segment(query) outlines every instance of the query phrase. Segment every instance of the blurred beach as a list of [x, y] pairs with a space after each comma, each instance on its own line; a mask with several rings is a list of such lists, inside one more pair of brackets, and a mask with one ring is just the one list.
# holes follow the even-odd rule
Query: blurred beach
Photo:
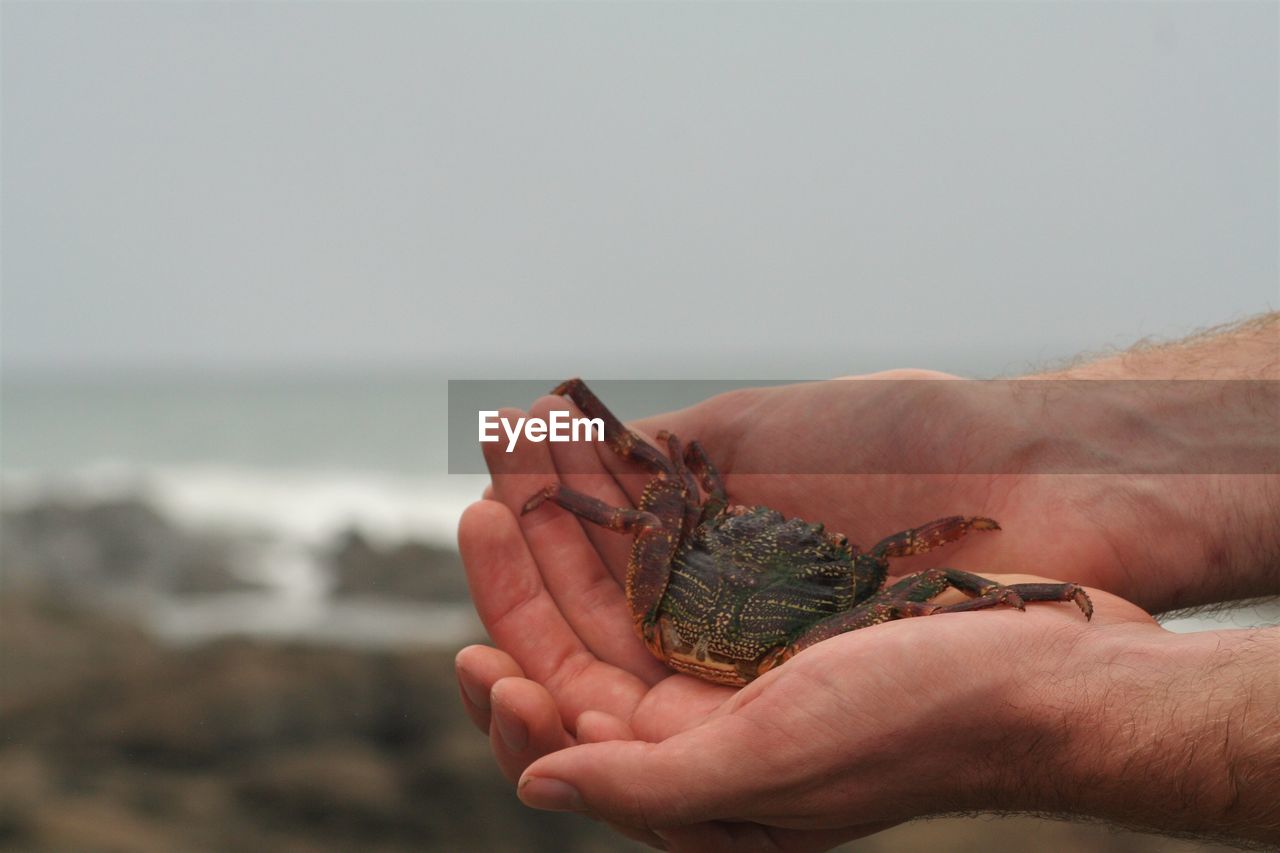
[[[277, 380], [154, 378], [47, 379], [6, 382], [2, 420], [6, 576], [9, 583], [56, 579], [69, 594], [128, 609], [168, 642], [205, 640], [224, 635], [270, 636], [385, 647], [410, 642], [452, 647], [478, 636], [453, 544], [457, 517], [483, 486], [483, 477], [448, 476], [443, 470], [444, 382], [424, 379]], [[195, 580], [172, 555], [193, 550], [203, 576]], [[134, 556], [127, 566], [112, 554]]]
[[3, 513], [0, 517], [0, 791], [0, 846], [6, 850], [183, 851], [242, 849], [305, 850], [609, 850], [617, 843], [599, 824], [524, 809], [489, 757], [487, 740], [463, 716], [452, 671], [456, 649], [485, 635], [471, 607], [453, 536], [459, 512], [481, 490], [484, 478], [443, 474], [443, 381], [371, 377], [349, 380], [149, 378], [5, 380], [0, 421]]
[[[1276, 4], [71, 3], [0, 3], [3, 79], [0, 451], [0, 849], [7, 851], [605, 851], [639, 849], [596, 821], [524, 809], [458, 702], [453, 655], [485, 635], [471, 607], [454, 535], [459, 512], [483, 491], [483, 473], [450, 475], [449, 379], [831, 377], [903, 367], [935, 368], [966, 376], [1012, 376], [1274, 310], [1278, 269]], [[1203, 851], [1217, 847], [1088, 825], [1021, 818], [919, 820], [856, 842], [862, 853], [908, 850]], [[623, 420], [689, 404], [663, 387], [618, 383], [605, 398]], [[1167, 621], [1177, 631], [1280, 622], [1275, 603]]]
[[[445, 474], [445, 382], [431, 377], [333, 379], [117, 378], [6, 381], [2, 411], [3, 505], [0, 551], [3, 587], [0, 776], [0, 846], [16, 850], [345, 850], [611, 850], [631, 847], [597, 823], [524, 809], [491, 762], [485, 738], [471, 728], [456, 699], [451, 660], [458, 647], [485, 637], [470, 605], [454, 538], [458, 514], [484, 488], [484, 476]], [[1016, 818], [995, 821], [943, 820], [916, 822], [867, 839], [857, 849], [888, 850], [921, 845], [957, 850], [1016, 847], [1026, 832], [1060, 850], [1173, 850], [1206, 848], [1103, 828]], [[1180, 620], [1183, 630], [1275, 617], [1266, 608]], [[623, 399], [618, 408], [629, 418], [644, 401]]]

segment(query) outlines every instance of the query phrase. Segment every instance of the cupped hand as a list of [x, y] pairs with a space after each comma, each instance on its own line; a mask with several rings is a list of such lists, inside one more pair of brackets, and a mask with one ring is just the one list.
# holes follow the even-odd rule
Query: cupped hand
[[[628, 787], [601, 794], [580, 749], [546, 759], [571, 762], [525, 775], [522, 796], [532, 804], [551, 805], [559, 781], [573, 780], [581, 794], [557, 802], [598, 813], [634, 837], [665, 846], [754, 845], [820, 849], [911, 815], [912, 809], [882, 802], [838, 820], [813, 805], [805, 812], [775, 813], [743, 798], [741, 789], [718, 784], [743, 773], [733, 762], [763, 762], [774, 781], [801, 784], [786, 773], [825, 767], [814, 750], [773, 752], [769, 744], [802, 745], [814, 732], [801, 728], [782, 734], [799, 716], [827, 735], [842, 736], [830, 697], [843, 701], [867, 693], [909, 698], [921, 691], [901, 666], [884, 666], [884, 649], [912, 647], [919, 663], [939, 659], [919, 650], [936, 647], [942, 659], [963, 638], [982, 672], [998, 672], [999, 651], [982, 647], [1000, 634], [965, 633], [943, 626], [987, 623], [1028, 630], [1048, 618], [1082, 620], [1054, 605], [1033, 606], [1026, 614], [957, 614], [882, 625], [820, 644], [740, 692], [671, 673], [636, 638], [621, 585], [630, 541], [547, 505], [523, 517], [517, 514], [528, 497], [555, 480], [617, 506], [633, 501], [648, 476], [591, 447], [521, 443], [513, 454], [486, 446], [494, 483], [489, 498], [470, 507], [460, 525], [460, 542], [476, 607], [498, 649], [471, 646], [458, 656], [458, 672], [468, 713], [490, 736], [498, 763], [514, 781], [538, 758], [576, 745], [623, 741], [591, 753], [617, 771], [631, 761], [652, 760], [654, 770], [691, 750], [708, 750], [708, 762], [684, 762], [702, 775], [677, 787], [682, 802], [705, 803], [697, 792], [721, 790], [752, 808], [672, 812], [671, 799], [646, 802], [640, 793], [665, 788], [625, 772], [617, 781]], [[848, 437], [831, 437], [839, 424], [855, 423], [869, 436], [859, 453], [896, 453], [893, 419], [912, 409], [905, 400], [887, 401], [848, 382], [848, 393], [836, 400], [811, 398], [815, 385], [741, 392], [639, 424], [641, 430], [669, 429], [687, 439], [700, 438], [727, 477], [729, 495], [735, 503], [759, 503], [827, 524], [864, 543], [943, 514], [989, 514], [1008, 522], [1017, 486], [987, 475], [848, 475], [737, 473], [819, 469], [821, 457], [849, 445]], [[1020, 568], [1087, 582], [1087, 574], [1049, 569], [1083, 546], [1066, 533], [1072, 524], [1049, 489], [1038, 493], [1039, 505], [1019, 514], [1033, 526], [1011, 558], [982, 560], [1001, 553], [970, 537], [962, 567], [983, 573]], [[959, 546], [899, 563], [898, 574], [955, 561]], [[914, 449], [947, 465], [958, 443], [941, 439]], [[899, 717], [890, 701], [885, 720], [860, 705], [862, 736]], [[820, 677], [823, 661], [854, 678], [840, 689]], [[540, 417], [572, 405], [560, 398], [543, 398], [529, 412]], [[629, 811], [616, 805], [618, 796], [642, 809]], [[840, 755], [866, 748], [849, 740]], [[839, 648], [852, 656], [847, 660], [828, 660]], [[1128, 618], [1150, 620], [1134, 607]], [[948, 421], [936, 407], [929, 417]]]
[[[1141, 454], [1169, 448], [1158, 404], [1152, 413], [1130, 405], [1118, 383], [1067, 383], [1073, 390], [1053, 402], [1050, 382], [973, 382], [933, 371], [896, 370], [841, 380], [739, 390], [711, 398], [686, 409], [644, 419], [631, 426], [651, 438], [661, 430], [700, 441], [724, 476], [732, 503], [767, 505], [787, 515], [821, 522], [865, 547], [896, 531], [950, 515], [986, 515], [1001, 522], [1000, 534], [969, 537], [949, 547], [893, 563], [895, 575], [946, 565], [983, 573], [1030, 573], [1102, 587], [1155, 612], [1260, 594], [1241, 585], [1231, 572], [1202, 572], [1205, 561], [1228, 562], [1218, 529], [1203, 520], [1223, 511], [1223, 477], [1164, 473], [1134, 475], [1127, 466], [1150, 462]], [[601, 443], [593, 448], [551, 444], [526, 471], [549, 470], [573, 487], [614, 503], [636, 498], [649, 475], [621, 461]], [[615, 577], [621, 574], [630, 547], [627, 539], [587, 524], [585, 533]], [[551, 408], [576, 410], [567, 399], [546, 397], [534, 413], [544, 417]], [[501, 476], [514, 462], [496, 450], [488, 456]], [[1165, 471], [1193, 462], [1177, 457], [1163, 461]]]
[[[477, 727], [488, 733], [497, 764], [512, 782], [519, 780], [531, 761], [580, 744], [625, 741], [662, 742], [717, 718], [733, 707], [739, 691], [671, 672], [651, 657], [638, 640], [618, 644], [617, 638], [633, 638], [628, 615], [617, 616], [622, 590], [591, 592], [590, 562], [580, 550], [575, 558], [560, 550], [581, 531], [535, 535], [527, 542], [516, 516], [500, 502], [486, 499], [471, 506], [462, 517], [460, 539], [478, 610], [498, 648], [471, 646], [458, 653], [457, 670], [464, 706]], [[884, 827], [884, 822], [822, 830], [793, 830], [744, 820], [730, 823], [703, 819], [690, 826], [655, 827], [632, 815], [614, 816], [599, 810], [596, 814], [627, 836], [659, 847], [818, 850]], [[568, 559], [564, 571], [581, 570], [580, 583], [569, 577], [545, 581], [531, 542], [547, 545], [558, 539], [558, 544], [542, 552], [546, 560]], [[557, 796], [558, 784], [543, 778], [520, 792], [530, 805], [547, 807], [540, 797]], [[570, 800], [552, 807], [587, 812], [587, 805]], [[612, 579], [596, 581], [606, 590]]]
[[[474, 645], [459, 652], [456, 665], [465, 709], [476, 725], [488, 734], [499, 766], [514, 783], [531, 760], [576, 743], [638, 737], [659, 741], [700, 722], [734, 694], [732, 690], [673, 673], [649, 654], [632, 629], [632, 619], [620, 584], [628, 538], [613, 534], [598, 547], [574, 517], [550, 505], [527, 515], [517, 515], [524, 502], [541, 488], [559, 480], [617, 504], [629, 499], [589, 448], [554, 446], [569, 474], [557, 476], [549, 445], [521, 442], [512, 454], [493, 449], [488, 458], [493, 475], [492, 497], [469, 506], [460, 522], [459, 541], [475, 606], [496, 648]], [[530, 413], [544, 416], [550, 406], [564, 403], [549, 398], [539, 402]], [[656, 837], [620, 826], [621, 830], [650, 843], [661, 843]]]
[[[787, 515], [820, 521], [864, 547], [900, 530], [951, 515], [985, 515], [999, 520], [1001, 533], [969, 537], [947, 548], [893, 562], [895, 576], [946, 565], [980, 573], [1028, 573], [1101, 587], [1155, 612], [1260, 593], [1232, 588], [1228, 574], [1201, 570], [1220, 548], [1207, 538], [1203, 518], [1222, 502], [1221, 478], [1165, 473], [1134, 475], [1130, 467], [1151, 463], [1142, 453], [1160, 454], [1175, 440], [1163, 434], [1160, 415], [1135, 406], [1118, 383], [1069, 383], [1057, 392], [1049, 381], [971, 381], [932, 371], [896, 370], [847, 379], [736, 391], [711, 398], [684, 410], [644, 419], [632, 426], [651, 435], [662, 429], [701, 442], [724, 475], [732, 503], [767, 505]], [[600, 445], [602, 462], [619, 477], [625, 466]], [[1155, 470], [1171, 471], [1186, 460], [1162, 457]], [[611, 561], [626, 558], [618, 543], [604, 543]]]
[[[852, 632], [814, 646], [730, 696], [697, 723], [656, 742], [625, 737], [558, 750], [529, 765], [519, 781], [522, 800], [539, 808], [584, 811], [636, 832], [657, 834], [670, 848], [696, 850], [739, 846], [742, 838], [787, 849], [821, 848], [917, 816], [975, 810], [1046, 810], [1061, 804], [1052, 799], [1077, 752], [1088, 749], [1088, 701], [1066, 726], [1057, 710], [1074, 689], [1083, 697], [1098, 694], [1113, 675], [1105, 671], [1117, 642], [1136, 648], [1167, 634], [1142, 611], [1118, 598], [1094, 590], [1095, 619], [1089, 624], [1069, 605], [1030, 605], [1025, 613], [1010, 610], [947, 614], [888, 623]], [[1107, 644], [1092, 642], [1097, 633], [1109, 634]], [[1002, 582], [1024, 581], [1028, 576], [1006, 576]]]

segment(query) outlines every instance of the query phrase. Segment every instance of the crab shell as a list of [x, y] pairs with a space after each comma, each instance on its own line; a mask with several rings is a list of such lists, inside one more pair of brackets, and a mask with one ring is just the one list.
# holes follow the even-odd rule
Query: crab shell
[[[784, 517], [768, 507], [730, 506], [695, 525], [672, 557], [669, 581], [654, 618], [640, 622], [640, 633], [652, 653], [675, 670], [721, 684], [742, 685], [787, 659], [786, 645], [818, 621], [849, 609], [873, 589], [878, 572], [870, 566], [859, 584], [856, 550], [843, 535], [826, 533], [821, 525]], [[644, 551], [638, 539], [631, 557], [643, 559]]]

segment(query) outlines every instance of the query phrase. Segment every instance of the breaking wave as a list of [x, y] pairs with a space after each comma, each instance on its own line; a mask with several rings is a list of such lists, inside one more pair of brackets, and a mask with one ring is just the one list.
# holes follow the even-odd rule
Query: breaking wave
[[447, 475], [404, 477], [375, 472], [323, 470], [276, 470], [220, 465], [201, 465], [145, 467], [105, 460], [62, 474], [8, 471], [2, 476], [6, 507], [15, 508], [55, 499], [71, 502], [134, 498], [146, 501], [174, 521], [185, 526], [248, 534], [265, 534], [306, 545], [318, 545], [346, 529], [355, 529], [380, 543], [413, 539], [452, 548], [458, 517], [467, 504], [478, 498], [488, 478], [480, 476]]

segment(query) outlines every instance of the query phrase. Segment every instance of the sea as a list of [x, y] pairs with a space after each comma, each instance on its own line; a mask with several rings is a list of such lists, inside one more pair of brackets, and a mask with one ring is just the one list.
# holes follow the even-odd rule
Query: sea
[[[453, 548], [458, 515], [483, 492], [484, 475], [448, 473], [448, 385], [445, 377], [403, 371], [341, 376], [195, 376], [171, 374], [76, 376], [5, 376], [0, 401], [0, 497], [6, 510], [49, 501], [93, 501], [128, 497], [144, 500], [173, 522], [191, 530], [208, 530], [254, 544], [243, 570], [264, 586], [261, 591], [154, 600], [146, 612], [147, 623], [159, 636], [175, 643], [197, 642], [226, 635], [263, 636], [388, 647], [406, 643], [455, 644], [484, 636], [469, 605], [335, 600], [326, 593], [328, 580], [316, 554], [341, 531], [356, 529], [370, 541], [389, 546], [408, 539]], [[1280, 610], [1272, 602], [1165, 620], [1169, 629], [1183, 631], [1280, 623]], [[626, 399], [626, 383], [614, 383], [609, 401], [624, 418], [642, 414], [653, 388], [637, 388], [637, 400]]]
[[161, 638], [180, 644], [230, 635], [246, 635], [391, 647], [406, 643], [455, 644], [483, 635], [470, 605], [333, 600], [318, 553], [338, 535], [352, 529], [382, 547], [411, 540], [453, 549], [459, 513], [485, 488], [484, 476], [446, 473], [446, 379], [407, 374], [333, 377], [147, 376], [5, 377], [0, 414], [0, 498], [6, 511], [52, 501], [80, 504], [126, 498], [144, 501], [182, 529], [210, 532], [243, 543], [240, 571], [262, 591], [153, 598], [143, 616]]

